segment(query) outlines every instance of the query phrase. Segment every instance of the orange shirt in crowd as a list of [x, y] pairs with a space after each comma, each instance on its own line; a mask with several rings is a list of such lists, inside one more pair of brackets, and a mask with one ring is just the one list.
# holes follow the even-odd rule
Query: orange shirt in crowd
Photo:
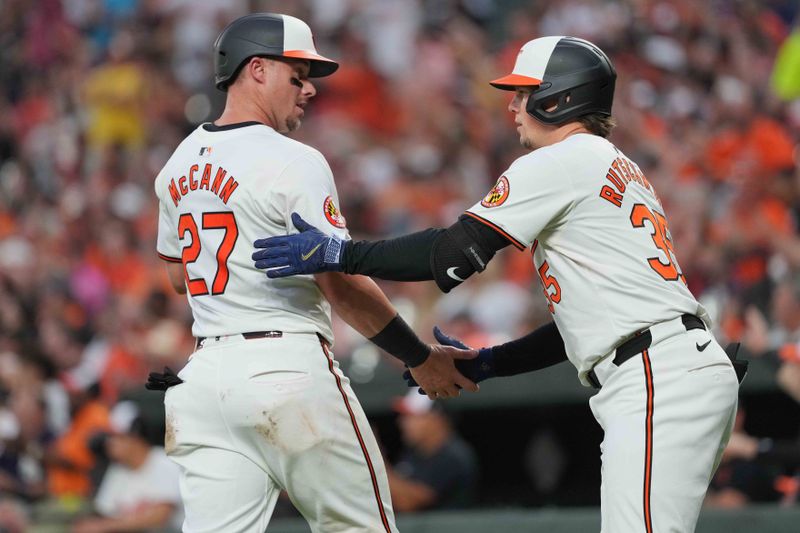
[[108, 431], [110, 428], [108, 407], [96, 400], [90, 400], [80, 407], [74, 415], [70, 425], [64, 434], [60, 436], [53, 445], [52, 451], [58, 459], [66, 461], [72, 464], [74, 468], [54, 465], [48, 469], [48, 485], [49, 493], [57, 497], [70, 496], [90, 496], [92, 486], [89, 473], [95, 462], [94, 456], [88, 447], [88, 441], [91, 436], [100, 431]]

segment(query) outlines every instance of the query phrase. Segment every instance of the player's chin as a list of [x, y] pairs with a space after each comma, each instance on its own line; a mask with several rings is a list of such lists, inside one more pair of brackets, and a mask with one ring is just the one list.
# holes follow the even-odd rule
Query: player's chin
[[287, 131], [291, 132], [295, 131], [300, 128], [302, 122], [300, 118], [298, 117], [292, 117], [286, 120]]

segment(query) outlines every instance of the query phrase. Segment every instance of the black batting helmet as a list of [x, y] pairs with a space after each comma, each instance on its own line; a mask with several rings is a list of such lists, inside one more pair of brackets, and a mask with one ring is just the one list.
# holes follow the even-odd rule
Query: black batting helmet
[[[610, 116], [613, 100], [616, 76], [616, 72], [611, 62], [602, 50], [588, 41], [573, 37], [555, 36], [535, 39], [526, 43], [520, 50], [512, 73], [490, 82], [494, 87], [504, 90], [514, 90], [518, 87], [535, 87], [527, 100], [526, 112], [543, 123], [557, 125], [573, 120], [583, 115], [594, 113]], [[546, 111], [554, 105], [554, 109]]]
[[317, 53], [311, 31], [308, 25], [300, 19], [287, 15], [268, 13], [254, 13], [235, 20], [220, 33], [214, 44], [214, 61], [215, 85], [219, 89], [227, 92], [227, 87], [243, 64], [249, 59], [255, 56], [287, 57], [308, 60], [310, 64], [309, 77], [322, 77], [330, 75], [338, 69], [338, 63]]

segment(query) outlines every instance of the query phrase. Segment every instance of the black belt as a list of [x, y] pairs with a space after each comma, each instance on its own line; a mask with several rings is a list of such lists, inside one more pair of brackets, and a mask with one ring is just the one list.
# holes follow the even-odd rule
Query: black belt
[[[244, 338], [248, 340], [252, 339], [271, 338], [281, 338], [284, 333], [281, 331], [277, 331], [274, 330], [270, 331], [266, 331], [246, 332], [241, 334]], [[217, 340], [223, 337], [230, 336], [228, 335], [222, 335], [224, 336], [208, 337], [197, 337], [197, 344], [198, 346], [204, 341], [210, 338]]]
[[[617, 346], [613, 362], [618, 367], [634, 356], [649, 348], [652, 342], [652, 335], [649, 328], [639, 332], [633, 337]], [[684, 314], [680, 317], [687, 331], [698, 329], [706, 329], [705, 323], [698, 317], [690, 314]], [[587, 379], [593, 387], [599, 389], [601, 385], [594, 371], [593, 369], [587, 374]]]

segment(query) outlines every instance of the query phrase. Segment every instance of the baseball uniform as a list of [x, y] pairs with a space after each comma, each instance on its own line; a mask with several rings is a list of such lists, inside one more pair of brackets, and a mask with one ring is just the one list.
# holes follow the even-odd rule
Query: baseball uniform
[[[708, 330], [709, 316], [688, 290], [673, 248], [664, 211], [655, 191], [637, 165], [604, 138], [589, 134], [574, 134], [555, 144], [540, 148], [516, 160], [483, 200], [468, 210], [467, 214], [506, 236], [519, 249], [531, 248], [533, 264], [542, 285], [545, 299], [562, 336], [567, 354], [584, 385], [603, 386], [590, 402], [593, 413], [604, 430], [601, 498], [603, 531], [693, 531], [706, 490], [728, 438], [736, 411], [738, 381], [729, 359]], [[631, 350], [628, 360], [619, 364], [620, 350]]]
[[184, 264], [188, 300], [194, 319], [192, 331], [200, 343], [179, 375], [184, 382], [167, 390], [165, 400], [167, 430], [164, 448], [181, 469], [181, 492], [186, 508], [184, 532], [265, 531], [280, 490], [284, 489], [315, 531], [396, 531], [384, 465], [366, 417], [331, 351], [332, 339], [330, 308], [311, 275], [272, 281], [252, 265], [252, 242], [262, 235], [284, 235], [291, 226], [292, 211], [343, 239], [349, 238], [329, 165], [319, 152], [255, 121], [225, 126], [201, 125], [180, 144], [154, 182], [160, 206], [157, 249], [163, 259]]

